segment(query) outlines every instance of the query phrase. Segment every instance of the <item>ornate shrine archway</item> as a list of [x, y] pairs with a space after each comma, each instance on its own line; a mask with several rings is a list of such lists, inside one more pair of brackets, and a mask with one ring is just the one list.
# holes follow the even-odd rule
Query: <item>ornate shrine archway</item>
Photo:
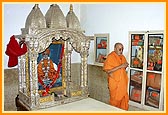
[[[84, 98], [88, 97], [88, 78], [87, 61], [91, 37], [92, 36], [85, 36], [83, 32], [82, 32], [77, 25], [78, 28], [69, 28], [71, 25], [71, 21], [67, 22], [69, 25], [69, 27], [57, 28], [51, 28], [53, 23], [50, 22], [45, 25], [45, 19], [49, 21], [49, 18], [44, 18], [42, 17], [40, 21], [44, 19], [44, 23], [40, 22], [41, 26], [37, 25], [39, 24], [37, 19], [32, 16], [38, 15], [42, 16], [41, 12], [37, 4], [33, 8], [27, 19], [25, 28], [22, 28], [22, 34], [17, 37], [23, 38], [24, 36], [28, 48], [28, 52], [26, 54], [19, 57], [19, 62], [18, 66], [19, 72], [19, 99], [27, 108], [29, 110], [44, 108], [50, 106], [55, 106], [60, 104], [67, 103]], [[50, 92], [46, 95], [42, 95], [42, 91], [45, 89], [40, 90], [39, 88], [38, 67], [39, 63], [40, 63], [38, 59], [40, 54], [48, 48], [51, 50], [56, 50], [50, 47], [52, 44], [60, 42], [64, 49], [62, 57], [61, 69], [62, 73], [62, 83], [61, 87], [57, 86], [50, 87]], [[71, 55], [73, 50], [80, 54], [81, 58], [80, 79], [80, 84], [76, 84], [72, 83], [71, 78], [71, 64]], [[57, 8], [57, 12], [61, 12], [58, 5], [51, 5], [49, 11], [53, 8]], [[70, 13], [74, 15], [72, 9], [72, 5], [66, 18], [68, 19]], [[76, 21], [76, 16], [74, 19], [77, 23], [78, 21]], [[50, 57], [53, 62], [55, 60]], [[47, 24], [50, 27], [46, 27]]]

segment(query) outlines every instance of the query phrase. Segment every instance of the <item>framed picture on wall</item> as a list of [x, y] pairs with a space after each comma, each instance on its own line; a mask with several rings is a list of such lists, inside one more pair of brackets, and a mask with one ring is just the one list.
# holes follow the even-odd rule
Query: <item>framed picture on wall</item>
[[94, 34], [94, 46], [95, 52], [94, 59], [94, 63], [97, 65], [103, 66], [103, 64], [105, 60], [107, 55], [108, 55], [109, 45], [109, 34]]

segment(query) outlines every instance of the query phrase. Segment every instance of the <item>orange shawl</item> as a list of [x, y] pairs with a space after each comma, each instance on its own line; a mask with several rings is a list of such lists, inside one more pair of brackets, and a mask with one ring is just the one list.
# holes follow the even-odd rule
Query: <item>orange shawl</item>
[[[126, 105], [128, 102], [128, 95], [127, 91], [128, 79], [127, 74], [125, 68], [120, 68], [122, 69], [119, 69], [115, 71], [109, 75], [108, 76], [108, 82], [110, 93], [110, 101], [112, 100], [121, 101], [124, 97], [126, 100]], [[103, 70], [105, 71], [113, 69], [113, 68], [118, 66], [122, 64], [127, 62], [124, 56], [123, 55], [119, 56], [114, 52], [114, 51], [110, 53], [104, 63], [104, 65]]]
[[[54, 75], [56, 75], [56, 69], [55, 71], [54, 66], [52, 60], [49, 60], [50, 62], [49, 66], [50, 64], [50, 68], [48, 74], [49, 79], [53, 80]], [[42, 79], [44, 79], [45, 74], [42, 69], [43, 67], [43, 63], [42, 65], [41, 60], [39, 64], [38, 65], [38, 69], [37, 67], [38, 71], [38, 76]], [[48, 60], [49, 59], [45, 59], [43, 60], [44, 64], [45, 69], [46, 68], [48, 64]]]

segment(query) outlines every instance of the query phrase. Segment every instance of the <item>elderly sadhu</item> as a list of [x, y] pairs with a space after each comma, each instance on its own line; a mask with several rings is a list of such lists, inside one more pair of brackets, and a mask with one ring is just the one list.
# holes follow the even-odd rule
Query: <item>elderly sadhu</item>
[[40, 79], [45, 80], [49, 79], [47, 80], [53, 80], [54, 75], [56, 75], [56, 71], [54, 67], [53, 61], [51, 60], [49, 56], [50, 52], [50, 51], [51, 50], [47, 49], [42, 53], [43, 57], [39, 63], [38, 66], [38, 77], [40, 77]]
[[59, 77], [57, 76], [56, 75], [57, 71], [55, 70], [53, 61], [51, 60], [49, 56], [50, 52], [50, 51], [51, 50], [47, 49], [42, 53], [43, 57], [39, 63], [37, 68], [38, 70], [38, 82], [42, 85], [45, 90], [42, 92], [42, 96], [46, 96], [49, 95], [50, 88], [51, 88], [54, 82]]
[[110, 104], [119, 108], [126, 110], [128, 110], [128, 103], [129, 99], [127, 91], [128, 82], [128, 78], [127, 75], [126, 70], [125, 70], [128, 65], [126, 59], [122, 53], [123, 53], [123, 49], [124, 49], [122, 44], [120, 43], [116, 43], [114, 47], [114, 51], [113, 51], [108, 55], [106, 60], [105, 60], [103, 69], [108, 75], [108, 84], [110, 95]]

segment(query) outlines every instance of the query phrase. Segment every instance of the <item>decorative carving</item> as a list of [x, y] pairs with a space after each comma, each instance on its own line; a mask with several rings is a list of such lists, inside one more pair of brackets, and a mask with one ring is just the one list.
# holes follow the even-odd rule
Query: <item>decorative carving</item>
[[39, 101], [41, 103], [50, 102], [54, 102], [54, 94], [44, 97], [40, 98]]
[[28, 33], [27, 34], [32, 32], [30, 31], [28, 31], [30, 27], [31, 28], [46, 28], [46, 22], [45, 18], [42, 13], [39, 7], [38, 8], [38, 4], [35, 4], [35, 5], [30, 13], [27, 18], [25, 25], [25, 30], [26, 32], [24, 33]]
[[71, 91], [71, 96], [81, 96], [82, 95], [82, 91], [73, 91], [72, 93]]
[[50, 5], [50, 7], [45, 16], [46, 21], [48, 29], [49, 28], [56, 28], [54, 29], [66, 28], [67, 25], [66, 20], [63, 13], [57, 4], [54, 4]]
[[[88, 96], [88, 80], [87, 59], [89, 54], [90, 40], [93, 38], [89, 36], [85, 36], [83, 32], [81, 31], [80, 24], [74, 14], [71, 6], [70, 10], [66, 17], [68, 25], [64, 26], [65, 23], [62, 16], [58, 16], [63, 20], [58, 19], [58, 22], [52, 18], [51, 13], [52, 15], [52, 10], [56, 11], [56, 9], [60, 11], [56, 14], [61, 15], [61, 11], [57, 5], [51, 5], [49, 10], [45, 16], [46, 20], [44, 18], [37, 4], [33, 8], [26, 21], [25, 28], [22, 28], [22, 37], [24, 36], [28, 48], [28, 52], [23, 56], [19, 57], [19, 66], [18, 64], [19, 72], [19, 98], [32, 110], [51, 106], [70, 102], [81, 99]], [[62, 78], [62, 87], [52, 88], [51, 90], [52, 95], [44, 97], [40, 97], [42, 93], [38, 88], [37, 62], [37, 57], [38, 59], [39, 54], [46, 50], [50, 45], [50, 44], [54, 42], [58, 42], [59, 41], [64, 42], [64, 54], [62, 62], [62, 73], [65, 77]], [[76, 84], [72, 83], [71, 78], [71, 64], [71, 55], [73, 50], [80, 54], [81, 58], [81, 62], [80, 75], [81, 79], [80, 84]], [[64, 97], [57, 100], [55, 95], [52, 92], [56, 93]], [[41, 20], [43, 22], [37, 22]], [[39, 17], [36, 19], [37, 16], [41, 16]], [[53, 14], [55, 17], [57, 15]], [[73, 26], [74, 21], [75, 25]], [[47, 27], [46, 25], [47, 22]]]
[[73, 7], [71, 3], [70, 8], [70, 9], [66, 17], [67, 24], [67, 28], [73, 29], [78, 31], [82, 31], [80, 25], [80, 23], [77, 17], [73, 11]]

